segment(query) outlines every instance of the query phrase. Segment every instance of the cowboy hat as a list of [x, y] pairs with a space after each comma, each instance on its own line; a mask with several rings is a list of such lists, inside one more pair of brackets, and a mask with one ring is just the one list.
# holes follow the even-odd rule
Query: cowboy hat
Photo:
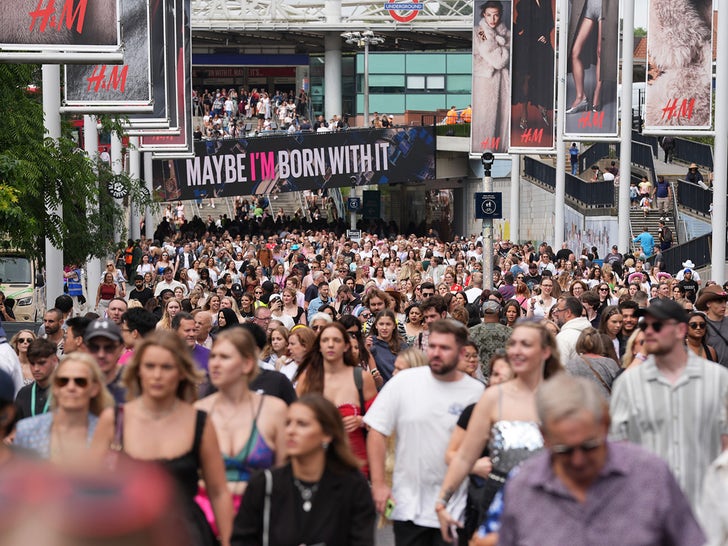
[[718, 300], [728, 301], [728, 294], [723, 289], [723, 288], [717, 285], [712, 285], [703, 289], [695, 305], [696, 308], [701, 311], [707, 311], [707, 302]]
[[689, 259], [688, 260], [682, 263], [682, 267], [685, 268], [693, 269], [696, 267], [694, 263]]

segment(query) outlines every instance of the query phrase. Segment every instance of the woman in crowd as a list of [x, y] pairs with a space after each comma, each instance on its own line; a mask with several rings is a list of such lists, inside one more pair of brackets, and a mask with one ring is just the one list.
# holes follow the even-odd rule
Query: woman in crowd
[[556, 299], [553, 294], [555, 284], [552, 277], [546, 277], [542, 279], [540, 286], [541, 290], [541, 295], [532, 296], [529, 302], [527, 313], [527, 317], [532, 318], [541, 319], [547, 317], [551, 309], [556, 303]]
[[167, 251], [163, 251], [160, 258], [157, 261], [155, 265], [156, 269], [156, 277], [161, 277], [165, 269], [168, 267], [172, 269], [174, 274], [176, 272], [176, 268], [174, 262], [170, 260], [170, 256]]
[[283, 312], [292, 318], [295, 324], [300, 324], [305, 326], [307, 324], [306, 319], [306, 314], [303, 308], [297, 304], [297, 291], [291, 287], [287, 287], [282, 291], [283, 308]]
[[277, 364], [277, 370], [284, 374], [293, 382], [299, 367], [303, 361], [308, 351], [313, 348], [316, 337], [315, 332], [308, 327], [302, 325], [298, 325], [290, 331], [288, 339], [288, 358]]
[[[235, 521], [232, 545], [237, 546], [259, 546], [266, 544], [281, 546], [296, 546], [300, 544], [321, 544], [363, 546], [374, 546], [374, 524], [376, 515], [369, 487], [363, 475], [358, 471], [359, 462], [349, 446], [341, 417], [334, 405], [319, 394], [307, 394], [289, 407], [286, 428], [286, 441], [289, 464], [273, 471], [268, 475], [261, 473], [252, 478]], [[266, 483], [269, 479], [272, 485], [269, 503], [266, 500]]]
[[246, 293], [241, 296], [240, 300], [240, 304], [239, 313], [242, 318], [246, 320], [252, 320], [255, 311], [254, 304], [254, 297], [252, 293]]
[[504, 324], [509, 327], [513, 328], [519, 318], [521, 318], [524, 314], [523, 308], [519, 305], [518, 300], [512, 299], [505, 302], [501, 311], [503, 319]]
[[436, 509], [443, 533], [448, 532], [452, 525], [460, 525], [447, 511], [446, 506], [452, 494], [471, 470], [487, 444], [494, 467], [489, 473], [485, 486], [489, 491], [483, 495], [483, 505], [487, 506], [503, 484], [507, 473], [517, 464], [539, 451], [543, 446], [535, 404], [535, 393], [543, 381], [562, 370], [554, 336], [541, 324], [533, 322], [526, 322], [516, 325], [507, 343], [506, 353], [516, 378], [493, 389], [487, 389], [475, 408], [460, 449], [453, 457], [441, 488]]
[[203, 306], [203, 310], [209, 311], [213, 318], [213, 323], [217, 325], [217, 320], [220, 309], [220, 297], [216, 294], [211, 294], [206, 300]]
[[271, 320], [277, 320], [283, 324], [289, 331], [296, 325], [292, 317], [284, 312], [282, 296], [279, 294], [272, 294], [269, 299], [268, 306], [271, 311]]
[[573, 297], [580, 298], [583, 293], [589, 289], [587, 285], [584, 281], [580, 280], [574, 280], [571, 284], [568, 291]]
[[468, 341], [464, 346], [465, 351], [460, 357], [458, 364], [458, 369], [467, 375], [473, 378], [484, 382], [484, 378], [480, 369], [478, 347], [473, 341]]
[[83, 465], [89, 462], [89, 449], [92, 445], [92, 440], [100, 422], [104, 423], [107, 428], [113, 424], [113, 398], [106, 388], [101, 371], [95, 359], [89, 355], [78, 352], [74, 352], [62, 359], [53, 373], [51, 381], [51, 411], [18, 421], [14, 443], [19, 447], [33, 450], [40, 458], [67, 465]]
[[714, 362], [718, 362], [716, 350], [707, 343], [707, 330], [708, 326], [706, 316], [703, 312], [698, 311], [694, 311], [689, 314], [688, 328], [686, 338], [686, 343], [689, 350], [703, 358]]
[[144, 276], [146, 273], [150, 273], [154, 278], [155, 270], [154, 265], [150, 261], [149, 254], [146, 253], [142, 255], [142, 259], [141, 263], [137, 266], [136, 270], [136, 274]]
[[218, 334], [226, 330], [234, 327], [240, 324], [237, 314], [230, 308], [221, 308], [217, 316], [217, 332]]
[[523, 275], [520, 275], [521, 279], [517, 280], [516, 284], [515, 293], [513, 298], [521, 307], [524, 313], [528, 310], [529, 300], [531, 296], [531, 292], [527, 284], [523, 280]]
[[619, 343], [619, 336], [622, 326], [622, 315], [619, 309], [615, 304], [608, 306], [602, 311], [600, 321], [599, 332], [603, 333], [608, 335], [614, 347], [616, 353], [619, 354], [620, 350]]
[[179, 300], [175, 298], [170, 298], [164, 306], [162, 318], [160, 320], [157, 324], [156, 329], [171, 329], [171, 323], [173, 318], [182, 310], [181, 305]]
[[646, 360], [647, 354], [644, 348], [645, 340], [644, 342], [645, 333], [637, 327], [626, 343], [625, 352], [622, 358], [622, 369], [626, 370], [627, 369], [638, 366]]
[[261, 361], [266, 363], [270, 369], [279, 369], [276, 365], [278, 361], [282, 362], [287, 358], [289, 331], [284, 325], [271, 329], [268, 335], [268, 342], [260, 357]]
[[396, 318], [393, 312], [388, 309], [384, 309], [376, 315], [372, 328], [373, 337], [371, 347], [371, 352], [376, 364], [377, 368], [385, 383], [392, 377], [394, 366], [394, 361], [398, 353], [409, 346], [400, 337], [397, 327]]
[[[320, 331], [314, 343], [313, 350], [308, 351], [296, 374], [296, 390], [299, 396], [309, 393], [319, 393], [335, 404], [341, 415], [353, 451], [362, 461], [366, 462], [367, 456], [363, 417], [376, 395], [377, 391], [373, 377], [358, 366], [351, 351], [351, 338], [343, 325], [339, 323], [330, 323]], [[363, 470], [368, 475], [368, 469], [365, 463]]]
[[383, 380], [376, 367], [376, 364], [366, 344], [362, 331], [362, 324], [354, 315], [342, 315], [338, 321], [345, 327], [351, 340], [352, 349], [352, 354], [356, 363], [366, 371], [370, 373], [374, 379], [377, 389], [381, 388], [383, 384]]
[[200, 477], [211, 503], [222, 546], [229, 546], [233, 517], [231, 496], [226, 483], [225, 469], [215, 427], [204, 411], [194, 409], [198, 386], [202, 379], [183, 340], [174, 332], [159, 329], [145, 337], [137, 346], [131, 361], [124, 371], [124, 383], [127, 389], [127, 401], [117, 418], [121, 421], [98, 431], [101, 443], [108, 448], [114, 443], [132, 460], [159, 463], [174, 480], [179, 490], [186, 517], [178, 524], [186, 526], [192, 544], [199, 546], [210, 546], [218, 543], [203, 512], [195, 502]]
[[[216, 339], [210, 354], [208, 370], [211, 382], [217, 392], [197, 402], [194, 407], [207, 413], [215, 428], [224, 463], [228, 487], [233, 497], [233, 505], [237, 510], [252, 472], [280, 465], [285, 461], [285, 425], [287, 406], [280, 398], [250, 391], [249, 384], [258, 374], [258, 350], [252, 335], [245, 329], [222, 332]], [[214, 522], [212, 510], [206, 495], [201, 491], [198, 501], [205, 511], [209, 522]]]
[[34, 379], [30, 369], [30, 364], [27, 357], [27, 351], [31, 342], [36, 339], [36, 335], [30, 330], [24, 329], [21, 330], [12, 337], [10, 341], [10, 345], [14, 350], [20, 361], [25, 385], [32, 383]]
[[608, 400], [610, 396], [613, 382], [621, 371], [617, 362], [611, 358], [603, 356], [606, 351], [602, 337], [595, 328], [585, 328], [578, 337], [575, 349], [577, 355], [565, 363], [565, 370], [571, 375], [584, 377], [594, 382]]
[[110, 301], [116, 297], [120, 297], [120, 293], [118, 285], [114, 279], [113, 273], [107, 271], [103, 276], [103, 282], [99, 284], [97, 291], [95, 306], [98, 313], [103, 316], [108, 308]]
[[408, 345], [412, 345], [417, 338], [424, 332], [424, 319], [420, 304], [418, 303], [413, 303], [405, 310], [406, 320], [404, 324], [406, 335], [406, 341]]

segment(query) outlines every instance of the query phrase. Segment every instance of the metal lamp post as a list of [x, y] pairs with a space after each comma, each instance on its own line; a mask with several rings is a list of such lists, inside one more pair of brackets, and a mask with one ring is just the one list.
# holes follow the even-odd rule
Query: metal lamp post
[[384, 37], [376, 35], [370, 30], [365, 31], [358, 31], [341, 33], [341, 37], [349, 44], [364, 48], [364, 80], [363, 84], [364, 102], [363, 108], [364, 112], [364, 125], [369, 126], [369, 45], [378, 45], [384, 42]]
[[[493, 221], [491, 218], [483, 219], [483, 266], [484, 288], [492, 290], [493, 286]], [[495, 159], [494, 154], [489, 151], [485, 151], [481, 157], [481, 161], [484, 171], [484, 191], [488, 193], [493, 191], [493, 182], [491, 169]]]

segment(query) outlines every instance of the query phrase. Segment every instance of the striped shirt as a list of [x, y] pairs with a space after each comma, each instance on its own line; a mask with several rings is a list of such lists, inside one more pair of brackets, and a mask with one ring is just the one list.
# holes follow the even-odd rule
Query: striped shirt
[[611, 438], [617, 440], [626, 440], [640, 445], [662, 457], [666, 461], [693, 507], [697, 507], [704, 475], [709, 465], [722, 452], [721, 435], [728, 435], [728, 423], [726, 415], [726, 403], [728, 399], [728, 370], [688, 351], [688, 360], [685, 370], [675, 384], [671, 384], [658, 370], [654, 356], [650, 356], [642, 365], [627, 371], [616, 380], [612, 394], [610, 408], [612, 421]]

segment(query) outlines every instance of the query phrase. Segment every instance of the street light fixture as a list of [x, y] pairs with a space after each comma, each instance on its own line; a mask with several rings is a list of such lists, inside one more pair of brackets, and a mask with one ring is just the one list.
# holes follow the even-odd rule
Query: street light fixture
[[369, 123], [369, 61], [368, 57], [370, 45], [377, 45], [381, 44], [385, 41], [384, 37], [376, 35], [369, 29], [364, 31], [342, 32], [341, 37], [350, 45], [354, 45], [360, 48], [364, 47], [364, 81], [363, 85], [364, 97], [364, 125], [368, 127]]

